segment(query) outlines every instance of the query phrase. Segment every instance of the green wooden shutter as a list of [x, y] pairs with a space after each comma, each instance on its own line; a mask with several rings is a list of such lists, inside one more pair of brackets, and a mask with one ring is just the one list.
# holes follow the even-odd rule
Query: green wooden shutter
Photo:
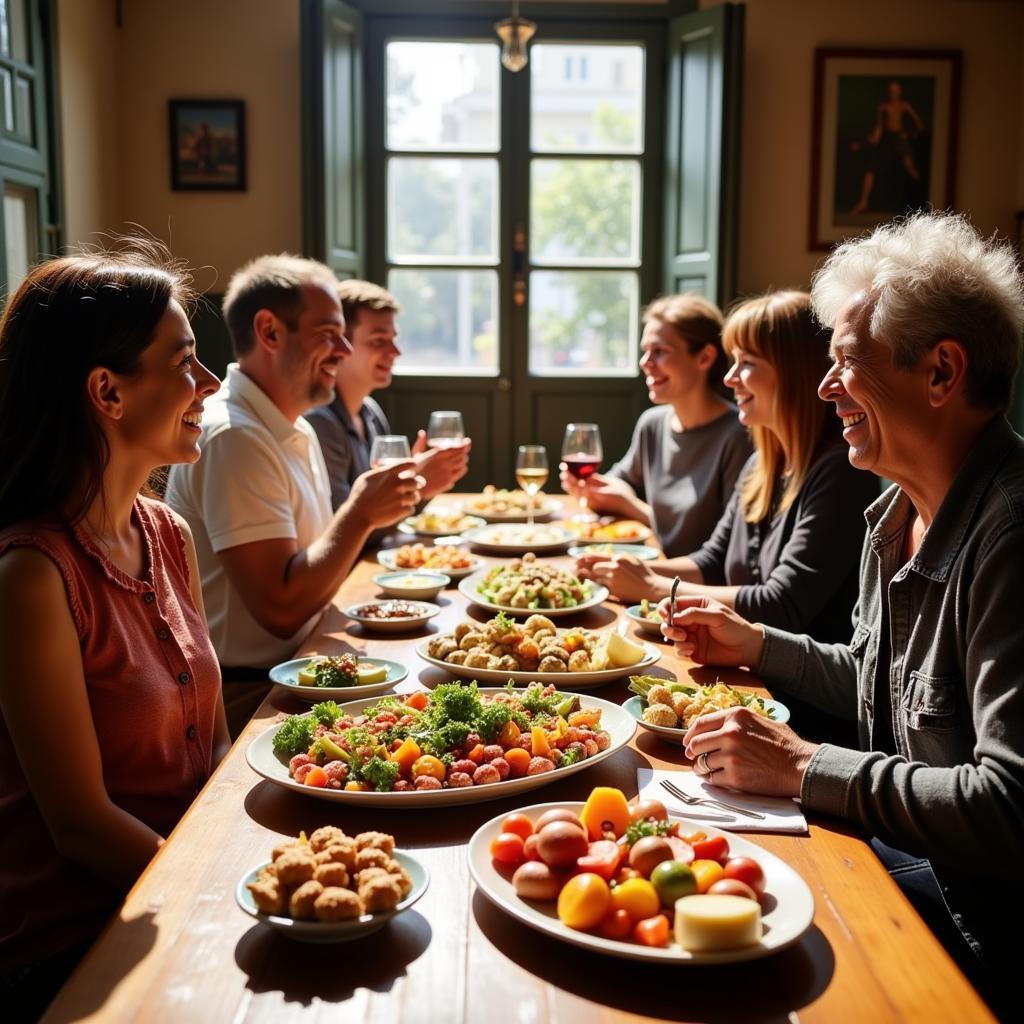
[[663, 288], [666, 292], [697, 291], [722, 304], [735, 296], [739, 185], [739, 142], [744, 6], [727, 3], [669, 22], [669, 74], [666, 149], [665, 256]]
[[362, 14], [340, 0], [304, 0], [301, 8], [303, 112], [303, 187], [304, 246], [307, 253], [325, 261], [342, 278], [362, 275], [363, 269]]

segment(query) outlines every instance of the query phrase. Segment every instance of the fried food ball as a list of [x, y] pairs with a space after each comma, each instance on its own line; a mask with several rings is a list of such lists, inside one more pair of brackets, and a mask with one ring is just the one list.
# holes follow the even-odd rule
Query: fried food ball
[[457, 643], [461, 643], [461, 641], [468, 633], [473, 631], [474, 626], [469, 623], [464, 622], [457, 624], [453, 632], [454, 639]]
[[459, 650], [458, 644], [452, 639], [444, 639], [438, 646], [438, 653], [433, 656], [439, 659], [443, 660], [448, 658], [452, 654]]
[[392, 835], [376, 831], [369, 831], [358, 834], [355, 839], [358, 850], [373, 849], [381, 850], [390, 856], [393, 852], [395, 847], [395, 841]]
[[449, 638], [441, 636], [434, 636], [427, 642], [428, 654], [432, 657], [440, 659], [444, 657], [441, 651], [442, 645], [451, 642]]
[[286, 850], [275, 863], [278, 878], [283, 885], [289, 887], [298, 886], [312, 879], [316, 861], [313, 853], [306, 848]]
[[276, 862], [286, 851], [297, 848], [303, 849], [304, 845], [298, 838], [291, 838], [282, 841], [275, 846], [272, 852], [272, 861]]
[[538, 672], [562, 672], [566, 671], [566, 663], [559, 658], [548, 654], [543, 657], [540, 661], [538, 667]]
[[372, 913], [393, 910], [401, 900], [401, 885], [394, 876], [386, 874], [369, 879], [365, 885], [360, 885], [359, 894], [367, 912]]
[[679, 719], [685, 719], [691, 708], [694, 702], [691, 695], [684, 692], [675, 692], [671, 694], [671, 705]]
[[651, 704], [642, 712], [642, 718], [645, 723], [653, 725], [671, 728], [676, 728], [678, 721], [676, 714], [671, 707], [661, 704]]
[[444, 659], [447, 663], [459, 665], [463, 665], [468, 656], [467, 652], [460, 650], [455, 650]]
[[552, 656], [557, 658], [567, 663], [571, 653], [567, 649], [556, 642], [549, 642], [541, 645], [540, 652], [541, 658]]
[[518, 671], [520, 667], [519, 662], [515, 657], [509, 654], [499, 656], [497, 668], [503, 671]]
[[347, 837], [343, 830], [335, 826], [324, 826], [315, 830], [309, 838], [309, 845], [312, 851], [316, 853], [326, 848], [334, 842], [339, 842]]
[[345, 888], [331, 886], [324, 889], [314, 902], [314, 910], [316, 918], [321, 921], [328, 921], [332, 922], [359, 918], [365, 910], [363, 901], [359, 895]]
[[357, 871], [372, 867], [384, 867], [390, 859], [390, 851], [369, 847], [357, 851], [355, 867]]
[[344, 864], [333, 862], [318, 864], [314, 871], [314, 881], [319, 882], [322, 886], [347, 887], [349, 882], [349, 873]]
[[467, 655], [463, 663], [467, 668], [488, 668], [489, 664], [492, 659], [491, 655], [483, 652], [471, 651]]
[[343, 840], [333, 842], [326, 848], [315, 855], [316, 863], [343, 863], [350, 872], [354, 869], [358, 850], [354, 839], [346, 836]]
[[310, 920], [315, 918], [314, 903], [324, 890], [324, 886], [316, 880], [311, 880], [304, 883], [292, 892], [289, 902], [290, 915], [296, 920]]
[[468, 651], [487, 642], [484, 634], [477, 630], [472, 630], [465, 634], [459, 642], [459, 647], [463, 650]]
[[388, 864], [386, 869], [389, 875], [397, 879], [401, 890], [401, 895], [403, 899], [412, 889], [413, 885], [412, 880], [408, 873], [397, 860], [392, 859]]
[[276, 877], [266, 877], [262, 876], [255, 881], [246, 884], [259, 911], [267, 914], [282, 915], [286, 912], [287, 902], [284, 888]]
[[388, 876], [389, 872], [386, 867], [380, 866], [366, 868], [360, 872], [351, 880], [357, 890], [368, 884], [372, 878]]
[[533, 640], [537, 645], [541, 645], [545, 642], [557, 638], [554, 629], [537, 629], [533, 634]]
[[663, 705], [672, 706], [672, 694], [666, 686], [658, 684], [651, 687], [647, 695], [648, 704], [653, 705], [658, 704]]
[[582, 649], [578, 649], [570, 655], [568, 663], [568, 670], [571, 672], [585, 672], [590, 670], [591, 666], [590, 656], [586, 650]]
[[536, 634], [538, 630], [550, 631], [551, 635], [555, 635], [555, 625], [551, 619], [540, 614], [533, 614], [527, 618], [523, 626], [523, 630], [537, 639]]

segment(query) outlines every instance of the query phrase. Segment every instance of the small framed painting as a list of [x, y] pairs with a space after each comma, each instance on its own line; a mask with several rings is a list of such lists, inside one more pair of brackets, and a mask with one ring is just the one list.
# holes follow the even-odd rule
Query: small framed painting
[[227, 190], [245, 191], [246, 186], [245, 130], [244, 100], [209, 100], [171, 99], [169, 103], [171, 174], [172, 189], [190, 191]]
[[927, 207], [946, 209], [954, 205], [961, 51], [819, 49], [815, 50], [809, 248], [820, 251], [896, 216]]

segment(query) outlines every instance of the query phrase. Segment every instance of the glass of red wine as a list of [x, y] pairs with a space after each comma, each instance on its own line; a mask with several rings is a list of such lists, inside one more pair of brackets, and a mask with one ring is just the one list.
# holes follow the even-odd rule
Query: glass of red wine
[[599, 427], [592, 423], [570, 423], [566, 426], [562, 449], [562, 458], [569, 473], [582, 484], [579, 495], [580, 511], [576, 519], [580, 521], [588, 521], [597, 518], [587, 512], [588, 508], [585, 485], [587, 480], [597, 471], [603, 456]]

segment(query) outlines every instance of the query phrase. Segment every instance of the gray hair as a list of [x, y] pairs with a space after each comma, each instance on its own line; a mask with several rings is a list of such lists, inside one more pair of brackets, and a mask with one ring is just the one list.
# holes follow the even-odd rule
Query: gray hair
[[947, 337], [961, 342], [968, 355], [965, 395], [974, 407], [1005, 410], [1009, 405], [1021, 353], [1021, 340], [1024, 329], [1024, 280], [1016, 253], [1010, 245], [982, 237], [963, 214], [919, 213], [879, 226], [869, 236], [839, 244], [813, 278], [811, 297], [814, 313], [826, 327], [834, 327], [840, 312], [853, 297], [864, 296], [870, 310], [869, 329], [873, 338], [891, 347], [895, 367], [908, 370], [937, 342]]

